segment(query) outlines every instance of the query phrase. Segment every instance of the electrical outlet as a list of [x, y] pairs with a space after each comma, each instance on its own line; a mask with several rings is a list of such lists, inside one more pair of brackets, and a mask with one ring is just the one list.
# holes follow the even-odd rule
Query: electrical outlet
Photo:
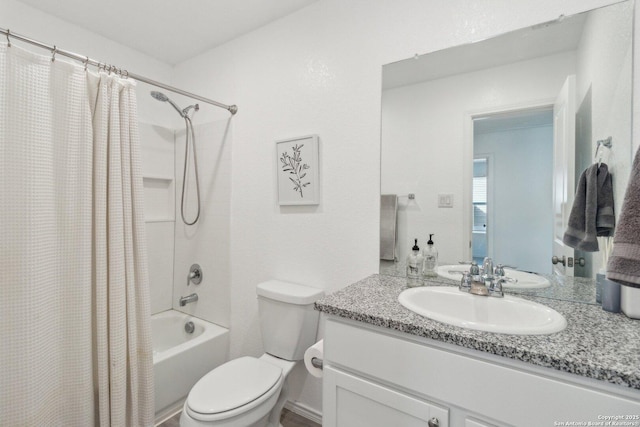
[[441, 208], [453, 208], [453, 194], [438, 194], [438, 207]]

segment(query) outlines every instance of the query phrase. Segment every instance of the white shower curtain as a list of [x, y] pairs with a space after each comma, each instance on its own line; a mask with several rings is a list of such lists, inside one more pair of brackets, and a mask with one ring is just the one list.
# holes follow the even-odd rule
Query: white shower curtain
[[80, 66], [27, 52], [15, 46], [0, 45], [0, 426], [153, 426], [153, 385], [149, 298], [143, 213], [142, 190], [134, 83], [114, 76], [89, 74]]

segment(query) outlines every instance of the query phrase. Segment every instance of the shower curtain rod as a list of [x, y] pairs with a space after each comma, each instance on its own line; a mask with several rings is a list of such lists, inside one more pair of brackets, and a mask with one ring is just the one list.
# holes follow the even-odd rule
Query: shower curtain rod
[[130, 77], [136, 80], [182, 95], [228, 110], [233, 115], [237, 114], [238, 109], [236, 105], [226, 105], [204, 97], [176, 88], [140, 75], [97, 61], [85, 56], [59, 48], [55, 45], [51, 46], [41, 42], [13, 32], [8, 29], [0, 28], [0, 33], [6, 35], [8, 46], [11, 46], [11, 38], [25, 42], [48, 50], [52, 52], [52, 60], [57, 55], [61, 55], [83, 63], [85, 66], [92, 65], [109, 72], [114, 72], [125, 77]]

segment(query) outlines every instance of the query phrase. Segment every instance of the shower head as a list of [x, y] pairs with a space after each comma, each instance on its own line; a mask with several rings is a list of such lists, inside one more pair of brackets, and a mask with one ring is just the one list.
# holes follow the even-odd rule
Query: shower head
[[156, 91], [151, 91], [151, 96], [155, 99], [163, 102], [167, 102], [171, 104], [178, 113], [184, 118], [186, 115], [185, 111], [180, 109], [175, 103], [164, 94], [160, 92]]
[[156, 91], [151, 91], [150, 93], [152, 97], [156, 99], [157, 100], [164, 102], [168, 101], [169, 99], [166, 95], [160, 92]]

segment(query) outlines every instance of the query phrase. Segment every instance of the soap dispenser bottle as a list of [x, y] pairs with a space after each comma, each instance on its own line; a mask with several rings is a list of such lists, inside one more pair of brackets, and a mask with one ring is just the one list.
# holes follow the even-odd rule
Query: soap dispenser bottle
[[437, 277], [437, 273], [436, 268], [437, 266], [438, 252], [432, 239], [433, 234], [430, 234], [426, 249], [423, 252], [423, 275], [426, 277]]
[[412, 252], [408, 255], [406, 265], [407, 286], [412, 287], [416, 287], [421, 285], [421, 279], [423, 264], [423, 257], [417, 244], [417, 239], [415, 239], [414, 244], [412, 248]]

